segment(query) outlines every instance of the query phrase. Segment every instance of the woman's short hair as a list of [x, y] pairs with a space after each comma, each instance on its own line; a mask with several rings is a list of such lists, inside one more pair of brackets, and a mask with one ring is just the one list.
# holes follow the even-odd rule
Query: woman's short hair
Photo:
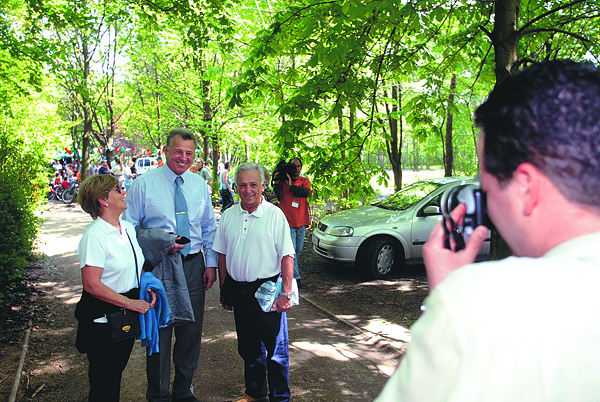
[[106, 199], [108, 196], [108, 192], [116, 186], [118, 186], [118, 179], [114, 176], [107, 174], [98, 174], [90, 177], [83, 181], [80, 187], [77, 199], [83, 210], [89, 214], [94, 219], [100, 216], [101, 208], [98, 199]]

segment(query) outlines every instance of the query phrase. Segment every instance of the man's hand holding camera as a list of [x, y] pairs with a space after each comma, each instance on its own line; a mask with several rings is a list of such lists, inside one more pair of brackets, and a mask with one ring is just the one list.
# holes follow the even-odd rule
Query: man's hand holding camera
[[[275, 171], [273, 175], [273, 182], [275, 183], [279, 183], [280, 180], [279, 177], [280, 172], [279, 171]], [[287, 182], [291, 188], [292, 185], [292, 179], [289, 173], [285, 173], [287, 177]]]
[[[455, 251], [456, 245], [454, 240], [450, 238], [450, 245], [451, 249], [446, 249], [445, 244], [448, 231], [445, 230], [443, 225], [449, 223], [444, 219], [434, 227], [427, 242], [425, 244], [423, 250], [423, 256], [429, 283], [429, 289], [430, 293], [452, 272], [463, 266], [474, 262], [486, 238], [489, 229], [485, 226], [481, 225], [475, 228], [473, 232], [465, 244], [465, 248], [459, 251]], [[466, 211], [466, 205], [460, 204], [450, 213], [450, 218], [460, 226], [463, 222]], [[453, 228], [447, 228], [449, 231]]]

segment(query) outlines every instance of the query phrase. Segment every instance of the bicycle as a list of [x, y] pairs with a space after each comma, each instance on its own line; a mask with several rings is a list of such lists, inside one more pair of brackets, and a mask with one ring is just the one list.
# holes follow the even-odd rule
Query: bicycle
[[68, 188], [62, 192], [61, 199], [64, 203], [69, 204], [76, 200], [77, 198], [78, 191], [79, 187], [79, 183], [75, 182]]

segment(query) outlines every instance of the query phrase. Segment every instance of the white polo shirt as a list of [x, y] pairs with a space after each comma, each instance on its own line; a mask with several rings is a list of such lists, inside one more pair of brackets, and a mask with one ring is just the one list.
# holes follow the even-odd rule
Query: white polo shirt
[[78, 246], [78, 252], [80, 259], [80, 269], [87, 265], [102, 268], [101, 282], [108, 287], [118, 293], [124, 293], [137, 286], [136, 271], [136, 266], [133, 251], [127, 235], [128, 232], [136, 251], [138, 271], [140, 274], [144, 263], [144, 256], [136, 238], [135, 228], [128, 222], [120, 220], [122, 232], [99, 217], [86, 229]]
[[283, 212], [277, 207], [263, 199], [256, 210], [250, 214], [241, 208], [241, 204], [235, 205], [224, 212], [220, 220], [213, 245], [213, 250], [226, 256], [227, 271], [232, 278], [237, 281], [249, 282], [274, 276], [281, 272], [281, 261], [284, 256], [294, 256], [295, 252], [291, 239], [289, 224]]

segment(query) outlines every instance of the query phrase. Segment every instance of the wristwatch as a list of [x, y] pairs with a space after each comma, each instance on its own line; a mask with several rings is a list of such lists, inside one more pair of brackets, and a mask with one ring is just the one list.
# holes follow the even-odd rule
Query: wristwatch
[[291, 299], [293, 295], [293, 292], [286, 293], [284, 292], [280, 292], [280, 295], [289, 298], [287, 299]]

